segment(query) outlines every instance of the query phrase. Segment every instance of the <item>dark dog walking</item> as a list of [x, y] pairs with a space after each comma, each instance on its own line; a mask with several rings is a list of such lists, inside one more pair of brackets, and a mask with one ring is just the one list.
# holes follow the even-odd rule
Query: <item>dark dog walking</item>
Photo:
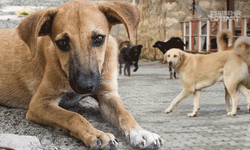
[[[171, 37], [169, 41], [165, 42], [161, 41], [157, 41], [153, 46], [154, 48], [158, 48], [164, 55], [169, 49], [176, 48], [183, 50], [184, 50], [184, 46], [186, 46], [181, 39], [182, 38], [176, 37]], [[170, 78], [172, 79], [172, 78], [176, 79], [176, 74], [175, 70], [173, 73], [172, 70], [172, 69], [173, 68], [169, 67]]]
[[[136, 46], [131, 47], [133, 48], [129, 48], [125, 47], [121, 49], [119, 56], [119, 65], [120, 63], [119, 72], [120, 76], [122, 73], [122, 64], [125, 64], [124, 71], [124, 75], [127, 75], [128, 72], [128, 76], [130, 76], [131, 75], [130, 70], [130, 66], [133, 64], [135, 67], [136, 68], [132, 71], [136, 72], [138, 69], [138, 64], [140, 53], [141, 53], [142, 45], [138, 45]], [[126, 72], [127, 69], [127, 73]]]

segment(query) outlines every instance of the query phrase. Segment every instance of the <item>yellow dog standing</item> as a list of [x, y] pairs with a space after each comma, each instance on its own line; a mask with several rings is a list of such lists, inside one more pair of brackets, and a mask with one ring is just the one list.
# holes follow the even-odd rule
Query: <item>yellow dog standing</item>
[[[190, 95], [194, 94], [193, 104], [194, 106], [193, 111], [187, 115], [190, 117], [195, 117], [198, 111], [199, 107], [199, 102], [201, 90], [204, 88], [211, 86], [217, 82], [223, 81], [225, 88], [225, 95], [227, 115], [232, 116], [236, 115], [238, 103], [238, 99], [236, 94], [237, 90], [243, 93], [247, 98], [248, 107], [248, 111], [250, 111], [250, 91], [241, 83], [247, 79], [248, 73], [248, 68], [246, 62], [246, 60], [250, 53], [250, 37], [241, 37], [236, 40], [234, 47], [235, 51], [228, 51], [210, 54], [206, 55], [198, 54], [190, 54], [182, 51], [178, 49], [172, 49], [167, 52], [164, 56], [164, 58], [174, 69], [178, 74], [183, 87], [182, 92], [174, 99], [170, 105], [165, 111], [165, 113], [170, 113], [174, 108], [180, 102]], [[231, 95], [232, 101], [232, 110], [230, 110], [229, 101]]]

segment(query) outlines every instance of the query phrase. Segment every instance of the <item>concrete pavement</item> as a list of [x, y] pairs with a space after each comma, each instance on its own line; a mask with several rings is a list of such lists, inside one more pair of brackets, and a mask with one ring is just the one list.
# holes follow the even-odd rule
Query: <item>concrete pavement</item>
[[[237, 112], [237, 116], [231, 117], [226, 116], [223, 85], [219, 83], [202, 91], [201, 96], [200, 109], [196, 118], [190, 118], [186, 115], [192, 111], [192, 95], [183, 101], [169, 114], [165, 114], [164, 111], [175, 97], [182, 89], [181, 85], [179, 80], [173, 80], [169, 79], [168, 68], [159, 62], [151, 62], [139, 61], [139, 72], [132, 73], [133, 77], [121, 76], [118, 77], [119, 87], [119, 92], [126, 108], [134, 117], [142, 127], [150, 131], [158, 133], [165, 141], [162, 150], [222, 150], [250, 149], [250, 123], [249, 114], [246, 109], [246, 98], [241, 94], [239, 94], [239, 105], [241, 109]], [[49, 127], [39, 125], [35, 123], [26, 121], [25, 118], [26, 110], [0, 107], [0, 133], [10, 133], [26, 135], [33, 135], [38, 137], [42, 144], [44, 149], [80, 149], [87, 149], [81, 141], [76, 139], [68, 134]], [[81, 102], [79, 107], [72, 109], [79, 113], [92, 123], [93, 126], [105, 132], [110, 132], [114, 134], [120, 142], [119, 150], [131, 150], [132, 148], [118, 129], [104, 120], [101, 115], [98, 109], [98, 104], [92, 100], [88, 99]], [[4, 11], [6, 7], [10, 5], [14, 6], [27, 5], [31, 4], [39, 9], [41, 5], [46, 4], [44, 7], [51, 6], [56, 6], [60, 4], [55, 0], [49, 0], [43, 4], [38, 1], [24, 0], [20, 1], [14, 0], [0, 0], [0, 28], [13, 27], [22, 19], [14, 16], [12, 11]]]
[[246, 108], [246, 99], [243, 95], [239, 93], [239, 105], [241, 109], [238, 111], [236, 116], [232, 117], [226, 116], [224, 96], [224, 88], [222, 83], [218, 83], [211, 87], [202, 90], [201, 96], [200, 109], [196, 117], [192, 118], [187, 117], [187, 114], [193, 110], [192, 101], [193, 95], [184, 100], [169, 114], [165, 114], [164, 111], [170, 104], [175, 97], [180, 93], [182, 89], [180, 81], [178, 80], [169, 79], [168, 69], [165, 65], [158, 62], [149, 62], [147, 63], [140, 63], [140, 67], [137, 73], [134, 73], [132, 78], [120, 76], [119, 79], [119, 88], [120, 94], [123, 99], [125, 105], [139, 123], [148, 130], [158, 133], [163, 137], [165, 141], [163, 149], [184, 150], [221, 150], [250, 149], [250, 129], [249, 118], [250, 116]]

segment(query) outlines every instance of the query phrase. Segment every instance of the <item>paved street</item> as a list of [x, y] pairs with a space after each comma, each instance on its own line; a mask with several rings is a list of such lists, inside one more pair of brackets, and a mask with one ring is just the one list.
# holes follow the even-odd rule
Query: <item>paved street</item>
[[[127, 109], [134, 117], [138, 121], [141, 126], [150, 131], [158, 133], [165, 141], [164, 145], [161, 149], [166, 150], [223, 150], [250, 149], [250, 132], [249, 115], [246, 109], [246, 100], [244, 96], [239, 93], [239, 105], [241, 109], [238, 111], [237, 116], [231, 117], [226, 116], [224, 97], [224, 93], [222, 83], [219, 83], [202, 91], [200, 109], [196, 118], [188, 118], [186, 115], [192, 111], [192, 96], [182, 102], [169, 114], [165, 114], [164, 111], [173, 99], [182, 89], [179, 80], [171, 80], [170, 81], [167, 66], [157, 61], [155, 62], [140, 62], [138, 72], [134, 73], [132, 77], [122, 76], [118, 76], [119, 86], [119, 92]], [[40, 139], [44, 149], [86, 149], [81, 141], [76, 139], [61, 131], [56, 130], [52, 128], [39, 125], [25, 120], [25, 116], [26, 110], [5, 108], [0, 106], [0, 121], [1, 119], [0, 133], [12, 133], [24, 135], [35, 135]], [[98, 108], [98, 104], [92, 100], [83, 100], [81, 108], [74, 108], [73, 110], [81, 114], [97, 128], [104, 131], [113, 133], [120, 141], [120, 145], [119, 150], [128, 150], [132, 149], [125, 139], [121, 132], [102, 118]], [[8, 115], [9, 111], [12, 114]]]
[[[250, 149], [250, 115], [246, 109], [246, 99], [243, 95], [239, 93], [239, 103], [240, 109], [234, 117], [226, 117], [223, 84], [219, 83], [202, 91], [201, 96], [200, 109], [196, 118], [191, 118], [187, 117], [188, 113], [192, 112], [192, 95], [183, 101], [169, 114], [165, 114], [164, 111], [169, 105], [175, 96], [181, 92], [182, 88], [179, 79], [175, 80], [169, 79], [168, 67], [158, 61], [153, 62], [144, 60], [139, 62], [139, 69], [136, 73], [132, 73], [132, 77], [128, 77], [122, 75], [118, 77], [119, 87], [119, 92], [126, 108], [134, 117], [142, 127], [148, 130], [159, 134], [165, 141], [162, 150], [225, 150]], [[0, 107], [0, 133], [11, 133], [23, 135], [33, 135], [38, 137], [44, 149], [58, 149], [87, 150], [83, 143], [66, 133], [44, 126], [31, 122], [25, 121], [26, 110]], [[131, 150], [132, 148], [118, 129], [103, 119], [98, 109], [98, 104], [94, 100], [88, 99], [80, 102], [80, 106], [71, 110], [79, 113], [92, 123], [94, 127], [105, 132], [109, 132], [114, 134], [120, 142], [119, 150]], [[12, 11], [6, 11], [6, 7], [2, 5], [0, 9], [0, 28], [3, 28], [15, 26], [21, 19], [14, 16]], [[9, 3], [7, 0], [0, 0], [0, 4], [19, 6], [18, 2]], [[59, 4], [52, 0], [47, 2], [45, 7]], [[35, 1], [23, 0], [25, 5]], [[37, 1], [35, 5], [39, 10], [41, 4]]]
[[150, 62], [148, 63], [141, 63], [138, 72], [133, 74], [134, 76], [130, 78], [121, 76], [119, 78], [119, 90], [125, 105], [139, 123], [145, 128], [158, 133], [164, 138], [165, 142], [163, 149], [165, 150], [169, 149], [178, 150], [203, 150], [219, 150], [223, 149], [227, 150], [244, 149], [250, 149], [250, 132], [249, 115], [246, 109], [246, 99], [243, 95], [239, 93], [239, 105], [241, 109], [238, 111], [237, 116], [231, 117], [227, 117], [226, 114], [224, 96], [224, 88], [221, 82], [215, 85], [206, 89], [202, 90], [200, 108], [197, 117], [193, 118], [186, 117], [193, 110], [192, 101], [193, 95], [183, 101], [169, 114], [164, 114], [164, 110], [168, 107], [172, 100], [176, 96], [181, 92], [182, 88], [179, 80], [173, 80], [169, 79], [169, 74], [166, 65], [156, 62]]

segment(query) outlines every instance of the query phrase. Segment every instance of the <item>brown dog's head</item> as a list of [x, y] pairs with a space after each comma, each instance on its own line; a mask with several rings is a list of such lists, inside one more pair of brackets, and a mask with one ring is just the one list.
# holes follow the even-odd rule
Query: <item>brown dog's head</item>
[[100, 84], [100, 76], [105, 55], [109, 34], [111, 27], [116, 24], [123, 23], [127, 30], [131, 42], [134, 42], [134, 33], [140, 19], [139, 11], [136, 6], [130, 4], [125, 2], [121, 2], [111, 1], [98, 3], [81, 0], [76, 0], [54, 8], [49, 8], [35, 12], [23, 19], [23, 21], [18, 25], [17, 30], [20, 37], [29, 47], [32, 55], [36, 55], [38, 36], [49, 36], [54, 45], [54, 49], [59, 59], [61, 67], [69, 79], [69, 83], [72, 89], [77, 93], [83, 94], [96, 92]]
[[169, 66], [174, 68], [174, 69], [178, 67], [179, 67], [180, 64], [184, 61], [185, 57], [184, 53], [183, 51], [179, 49], [174, 48], [172, 49], [171, 49], [164, 54], [164, 62], [168, 61], [166, 62], [170, 65]]

